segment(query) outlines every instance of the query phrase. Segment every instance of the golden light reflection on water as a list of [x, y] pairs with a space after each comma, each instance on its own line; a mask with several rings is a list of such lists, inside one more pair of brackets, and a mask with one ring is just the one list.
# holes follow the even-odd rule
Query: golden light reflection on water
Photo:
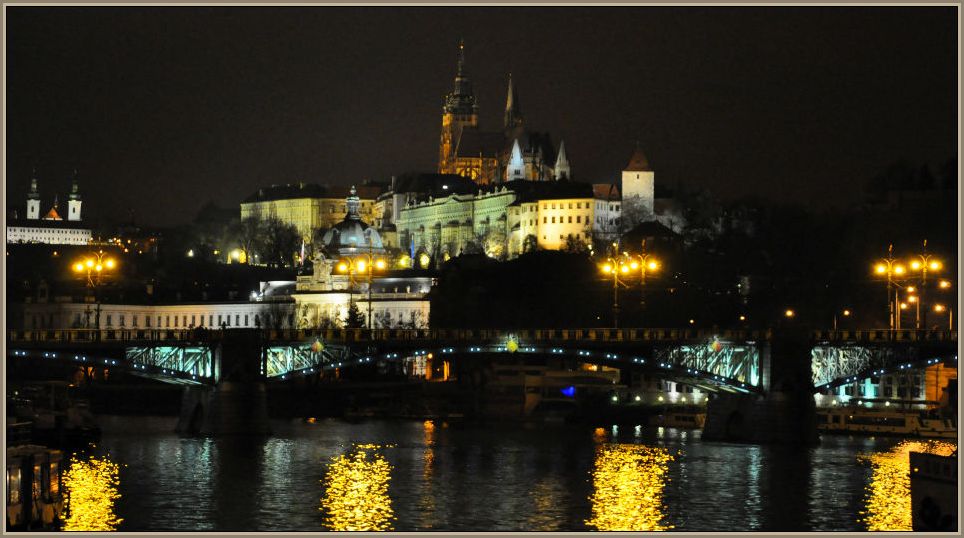
[[586, 521], [587, 525], [606, 531], [655, 531], [672, 529], [673, 525], [662, 523], [664, 517], [662, 501], [663, 491], [667, 481], [668, 463], [674, 459], [665, 449], [639, 445], [619, 444], [598, 445], [592, 475], [594, 492], [590, 497], [592, 518]]
[[385, 458], [378, 451], [382, 445], [355, 445], [353, 453], [333, 457], [329, 465], [324, 479], [325, 493], [321, 500], [321, 509], [326, 515], [324, 522], [325, 526], [334, 531], [391, 531], [394, 514], [388, 492], [388, 485], [392, 468]]
[[906, 439], [887, 452], [857, 455], [858, 461], [868, 463], [872, 469], [872, 476], [865, 490], [865, 507], [860, 513], [859, 520], [866, 525], [868, 531], [912, 531], [912, 514], [911, 510], [909, 452], [924, 452], [948, 456], [957, 448], [956, 444], [943, 441], [929, 440], [911, 441]]
[[63, 525], [64, 531], [115, 531], [123, 520], [114, 513], [114, 504], [121, 496], [118, 491], [119, 479], [119, 466], [106, 458], [100, 459], [92, 457], [85, 461], [75, 457], [71, 459], [70, 468], [63, 476], [63, 485], [66, 496], [66, 519]]

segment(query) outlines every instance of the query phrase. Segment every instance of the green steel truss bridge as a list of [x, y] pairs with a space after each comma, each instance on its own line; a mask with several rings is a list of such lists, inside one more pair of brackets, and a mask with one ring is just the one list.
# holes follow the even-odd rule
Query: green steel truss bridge
[[[614, 367], [650, 371], [663, 378], [687, 383], [708, 391], [745, 393], [764, 392], [762, 357], [772, 336], [769, 331], [640, 328], [612, 329], [505, 329], [388, 329], [262, 330], [261, 373], [268, 380], [313, 375], [320, 370], [349, 368], [413, 357], [431, 357], [446, 360], [467, 360], [482, 355], [549, 356]], [[7, 331], [7, 356], [12, 359], [59, 360], [85, 365], [125, 369], [134, 374], [171, 383], [192, 384], [216, 384], [220, 376], [219, 346], [225, 332], [205, 330], [131, 330], [35, 330]], [[922, 368], [941, 361], [957, 361], [957, 331], [876, 330], [810, 331], [812, 382], [817, 391], [896, 371]]]

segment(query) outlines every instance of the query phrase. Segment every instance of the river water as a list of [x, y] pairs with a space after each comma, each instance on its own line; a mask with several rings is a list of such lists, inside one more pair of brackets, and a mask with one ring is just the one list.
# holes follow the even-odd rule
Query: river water
[[185, 437], [174, 433], [174, 418], [102, 416], [103, 437], [97, 445], [76, 454], [63, 486], [72, 495], [66, 528], [129, 531], [316, 531], [333, 530], [570, 531], [603, 530], [735, 531], [833, 531], [910, 530], [907, 451], [924, 448], [948, 454], [956, 444], [881, 438], [824, 436], [820, 447], [800, 449], [700, 441], [700, 431], [646, 426], [463, 426], [437, 421], [274, 421], [274, 436], [265, 439]]

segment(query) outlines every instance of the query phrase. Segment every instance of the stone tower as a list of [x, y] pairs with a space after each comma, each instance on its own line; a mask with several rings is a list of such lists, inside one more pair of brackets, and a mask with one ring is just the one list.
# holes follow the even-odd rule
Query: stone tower
[[464, 42], [460, 40], [456, 73], [453, 92], [446, 96], [443, 103], [442, 125], [440, 141], [438, 169], [439, 173], [456, 173], [456, 150], [463, 128], [476, 128], [478, 124], [478, 107], [472, 89], [471, 82], [465, 71]]
[[68, 196], [68, 210], [67, 221], [81, 221], [81, 207], [82, 203], [81, 196], [79, 192], [77, 173], [75, 169], [72, 181], [71, 191]]
[[554, 172], [554, 178], [557, 180], [566, 180], [571, 178], [571, 172], [569, 163], [565, 152], [564, 139], [560, 144], [557, 156], [556, 162], [553, 168]]
[[30, 191], [28, 192], [27, 199], [27, 219], [32, 220], [38, 220], [40, 217], [39, 213], [40, 211], [40, 196], [38, 188], [38, 181], [34, 170], [32, 175]]
[[625, 224], [631, 227], [654, 218], [654, 172], [638, 143], [627, 167], [622, 173], [622, 213]]

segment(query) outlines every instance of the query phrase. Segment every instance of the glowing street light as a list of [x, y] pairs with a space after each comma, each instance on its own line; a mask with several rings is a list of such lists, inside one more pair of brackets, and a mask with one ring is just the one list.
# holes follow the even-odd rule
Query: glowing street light
[[888, 246], [888, 257], [877, 262], [874, 266], [874, 273], [879, 276], [886, 276], [889, 317], [889, 325], [891, 330], [899, 329], [899, 315], [894, 306], [899, 302], [897, 297], [896, 292], [892, 293], [895, 285], [895, 276], [902, 277], [906, 271], [906, 267], [893, 257], [893, 244]]
[[111, 270], [117, 267], [117, 263], [113, 258], [108, 256], [101, 250], [73, 263], [72, 270], [79, 275], [86, 275], [87, 285], [91, 290], [94, 296], [96, 305], [95, 322], [95, 328], [98, 329], [97, 337], [99, 338], [100, 320], [100, 300], [97, 290], [102, 285], [104, 276], [107, 270]]
[[784, 314], [786, 318], [793, 318], [795, 315], [795, 311], [792, 309], [789, 309], [785, 310]]
[[949, 331], [953, 330], [953, 311], [952, 309], [941, 304], [934, 304], [934, 312], [938, 313], [942, 313], [946, 310], [948, 313], [948, 329]]

